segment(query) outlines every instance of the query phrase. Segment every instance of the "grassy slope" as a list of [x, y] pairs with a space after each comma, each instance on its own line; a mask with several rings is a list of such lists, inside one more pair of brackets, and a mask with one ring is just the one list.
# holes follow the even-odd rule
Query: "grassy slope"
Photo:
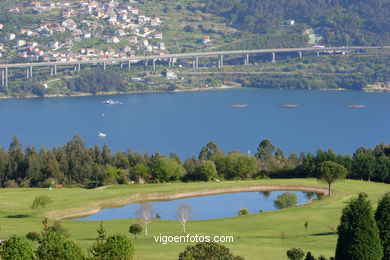
[[[271, 212], [216, 220], [198, 221], [191, 221], [188, 225], [189, 234], [218, 235], [233, 235], [236, 241], [231, 244], [225, 244], [235, 253], [243, 256], [247, 259], [285, 259], [285, 251], [292, 247], [301, 247], [305, 252], [309, 250], [317, 256], [321, 254], [328, 256], [333, 255], [337, 236], [330, 234], [330, 230], [327, 226], [336, 227], [339, 222], [341, 211], [347, 201], [354, 195], [362, 191], [368, 193], [372, 202], [376, 204], [380, 196], [390, 189], [390, 185], [357, 181], [344, 181], [335, 184], [333, 196], [313, 204]], [[44, 189], [4, 189], [0, 191], [0, 224], [1, 228], [0, 237], [6, 238], [13, 233], [24, 235], [29, 231], [39, 231], [42, 212], [38, 213], [32, 211], [29, 207], [37, 194], [48, 193], [53, 199], [55, 203], [48, 207], [48, 211], [78, 208], [92, 209], [100, 201], [110, 199], [120, 200], [127, 196], [137, 193], [164, 192], [173, 192], [177, 191], [253, 185], [301, 185], [324, 186], [313, 179], [293, 179], [291, 180], [266, 180], [212, 183], [168, 184], [119, 186], [115, 186], [100, 190], [85, 190], [77, 188], [68, 188], [51, 191]], [[180, 235], [180, 225], [175, 221], [164, 221], [158, 220], [151, 224], [149, 237], [135, 240], [136, 259], [176, 259], [179, 252], [184, 248], [186, 244], [173, 244], [163, 245], [153, 242], [153, 235]], [[94, 241], [99, 222], [76, 222], [67, 220], [62, 222], [70, 230], [72, 239], [86, 248]], [[121, 220], [105, 221], [106, 229], [110, 234], [120, 232], [127, 234], [128, 226], [137, 220]], [[309, 220], [309, 231], [307, 237], [305, 234], [304, 223]], [[9, 218], [18, 215], [27, 215], [20, 218]], [[285, 232], [285, 239], [281, 238], [281, 232]]]

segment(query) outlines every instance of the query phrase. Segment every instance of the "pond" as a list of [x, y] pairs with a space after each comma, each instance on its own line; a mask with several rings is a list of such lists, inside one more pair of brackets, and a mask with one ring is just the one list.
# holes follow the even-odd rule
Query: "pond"
[[[260, 210], [265, 211], [277, 210], [273, 203], [277, 196], [285, 192], [285, 191], [265, 191], [261, 192], [251, 192], [229, 193], [213, 195], [185, 198], [167, 201], [151, 201], [155, 213], [165, 220], [175, 220], [175, 214], [182, 203], [188, 204], [192, 209], [192, 214], [189, 220], [202, 220], [222, 218], [237, 216], [240, 208], [247, 208], [250, 213], [258, 213]], [[139, 207], [141, 203], [134, 203], [122, 207], [102, 210], [95, 214], [79, 219], [75, 219], [78, 221], [95, 221], [117, 219], [136, 218], [136, 211]], [[293, 191], [297, 196], [298, 204], [304, 204], [310, 199], [316, 198], [316, 194], [309, 192]]]

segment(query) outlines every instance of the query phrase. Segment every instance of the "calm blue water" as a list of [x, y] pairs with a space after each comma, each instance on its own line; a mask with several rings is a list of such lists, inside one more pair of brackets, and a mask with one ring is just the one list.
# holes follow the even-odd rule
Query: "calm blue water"
[[[76, 133], [82, 136], [88, 146], [107, 143], [113, 151], [125, 150], [130, 147], [134, 151], [153, 153], [157, 151], [163, 154], [178, 153], [182, 158], [197, 154], [203, 145], [212, 140], [217, 142], [224, 151], [237, 150], [245, 153], [249, 150], [254, 153], [260, 141], [268, 137], [276, 146], [280, 146], [285, 152], [314, 152], [320, 147], [324, 149], [332, 148], [338, 153], [351, 153], [361, 145], [372, 147], [380, 142], [390, 143], [390, 94], [341, 91], [272, 90], [258, 89], [235, 89], [230, 90], [178, 93], [166, 93], [65, 98], [0, 100], [0, 145], [8, 147], [13, 135], [17, 135], [23, 144], [50, 147], [62, 145]], [[120, 100], [124, 105], [105, 105], [100, 102], [106, 99]], [[365, 104], [365, 109], [348, 109], [344, 107], [349, 104]], [[301, 107], [293, 109], [280, 108], [280, 104], [301, 104]], [[226, 106], [238, 103], [249, 104], [246, 108], [234, 109]], [[98, 137], [99, 131], [108, 134], [105, 138]]]
[[[286, 191], [272, 191], [268, 197], [264, 196], [261, 192], [251, 192], [231, 193], [214, 195], [188, 198], [169, 201], [157, 201], [151, 203], [154, 209], [155, 214], [159, 214], [161, 219], [170, 220], [175, 220], [175, 214], [182, 203], [187, 203], [192, 209], [192, 214], [189, 220], [201, 220], [223, 218], [237, 216], [240, 208], [247, 208], [252, 213], [257, 213], [261, 210], [266, 211], [275, 210], [274, 201], [278, 195]], [[83, 218], [77, 220], [83, 221], [119, 219], [132, 218], [136, 218], [136, 211], [141, 204], [137, 203], [117, 208], [103, 210], [93, 215]], [[298, 204], [304, 204], [308, 199], [303, 192], [294, 191], [298, 198]]]

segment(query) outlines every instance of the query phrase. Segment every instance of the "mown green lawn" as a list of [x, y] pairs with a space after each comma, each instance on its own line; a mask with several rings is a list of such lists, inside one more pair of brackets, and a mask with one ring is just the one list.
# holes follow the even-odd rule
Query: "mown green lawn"
[[[299, 247], [306, 251], [310, 251], [316, 256], [322, 254], [328, 257], [333, 255], [337, 238], [328, 227], [337, 227], [342, 209], [348, 200], [358, 193], [363, 191], [367, 193], [371, 201], [376, 205], [379, 198], [386, 192], [390, 191], [390, 185], [378, 183], [346, 180], [335, 184], [332, 197], [317, 201], [312, 204], [285, 209], [277, 211], [254, 214], [247, 216], [201, 221], [190, 221], [187, 226], [187, 231], [192, 235], [234, 235], [234, 243], [225, 244], [236, 254], [243, 256], [247, 259], [286, 259], [286, 250], [292, 247]], [[89, 190], [78, 188], [66, 188], [50, 191], [46, 189], [0, 189], [0, 238], [5, 239], [11, 234], [23, 235], [30, 231], [41, 231], [41, 218], [45, 212], [31, 210], [30, 205], [37, 194], [49, 194], [54, 201], [46, 210], [46, 214], [60, 214], [59, 210], [68, 213], [76, 209], [88, 211], [100, 206], [109, 206], [114, 201], [123, 200], [134, 194], [159, 193], [167, 193], [238, 186], [263, 185], [290, 185], [327, 186], [312, 179], [238, 181], [213, 183], [182, 183], [111, 186], [105, 189]], [[148, 238], [141, 236], [134, 241], [136, 252], [135, 259], [177, 259], [178, 254], [187, 245], [183, 243], [164, 245], [154, 242], [153, 235], [181, 235], [181, 227], [177, 221], [156, 220], [150, 225]], [[62, 224], [70, 230], [72, 239], [86, 249], [94, 242], [99, 222], [80, 222], [69, 220], [63, 220]], [[103, 221], [108, 234], [119, 233], [128, 234], [128, 226], [137, 221], [133, 219]], [[304, 225], [305, 221], [309, 221], [309, 229], [306, 235]]]

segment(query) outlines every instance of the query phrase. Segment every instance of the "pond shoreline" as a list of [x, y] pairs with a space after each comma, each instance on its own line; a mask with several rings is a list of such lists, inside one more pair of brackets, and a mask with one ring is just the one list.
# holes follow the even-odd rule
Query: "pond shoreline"
[[113, 208], [127, 205], [128, 204], [150, 201], [166, 201], [184, 198], [230, 193], [248, 192], [267, 191], [297, 191], [321, 193], [321, 194], [328, 195], [328, 189], [323, 187], [304, 186], [296, 185], [258, 185], [254, 186], [234, 187], [211, 189], [206, 189], [195, 191], [186, 191], [170, 193], [148, 193], [144, 194], [140, 193], [133, 194], [127, 197], [108, 200], [97, 203], [91, 207], [87, 208], [75, 208], [71, 209], [50, 211], [47, 215], [49, 218], [62, 219], [72, 219], [84, 217], [97, 213], [103, 209], [108, 208]]

